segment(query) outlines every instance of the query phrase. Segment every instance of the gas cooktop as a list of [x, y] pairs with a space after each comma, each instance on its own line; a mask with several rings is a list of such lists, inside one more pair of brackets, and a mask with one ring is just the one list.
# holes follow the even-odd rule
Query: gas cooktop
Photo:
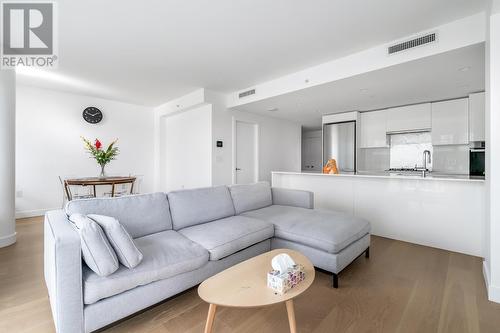
[[422, 170], [415, 167], [413, 168], [391, 168], [386, 171], [393, 172], [418, 172], [422, 171]]

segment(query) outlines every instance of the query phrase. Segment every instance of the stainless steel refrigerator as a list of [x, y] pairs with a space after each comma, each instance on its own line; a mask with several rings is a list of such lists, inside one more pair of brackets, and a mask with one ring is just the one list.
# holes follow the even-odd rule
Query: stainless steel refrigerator
[[323, 165], [325, 165], [329, 159], [335, 159], [340, 173], [348, 173], [356, 171], [356, 121], [348, 121], [346, 122], [332, 123], [323, 125]]

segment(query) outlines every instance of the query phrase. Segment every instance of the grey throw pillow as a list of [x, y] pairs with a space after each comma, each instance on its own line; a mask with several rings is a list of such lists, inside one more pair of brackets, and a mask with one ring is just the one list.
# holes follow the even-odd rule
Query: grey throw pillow
[[142, 261], [143, 255], [136, 246], [133, 240], [129, 234], [116, 218], [106, 216], [93, 214], [89, 214], [88, 217], [100, 225], [104, 231], [111, 245], [115, 251], [119, 261], [128, 268], [134, 268]]
[[72, 214], [69, 218], [80, 235], [81, 241], [82, 255], [85, 262], [90, 269], [100, 276], [107, 276], [113, 273], [118, 269], [119, 265], [116, 255], [101, 227], [94, 221], [81, 214]]

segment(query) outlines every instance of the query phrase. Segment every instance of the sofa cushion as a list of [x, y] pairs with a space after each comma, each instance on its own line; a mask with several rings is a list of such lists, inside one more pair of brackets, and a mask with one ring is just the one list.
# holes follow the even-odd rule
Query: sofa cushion
[[246, 216], [264, 220], [274, 224], [275, 228], [275, 237], [296, 242], [331, 253], [337, 253], [349, 245], [370, 232], [370, 224], [366, 220], [342, 213], [334, 211], [324, 210], [315, 210], [289, 206], [272, 205], [268, 207], [244, 213], [243, 215]]
[[299, 207], [311, 209], [315, 208], [314, 207], [314, 193], [310, 191], [292, 189], [284, 188], [280, 188], [272, 187], [272, 200], [274, 205], [279, 205]]
[[135, 238], [167, 230], [172, 229], [172, 224], [169, 211], [169, 204], [165, 193], [150, 193], [152, 194], [135, 195], [113, 198], [98, 198], [75, 200], [68, 202], [65, 209], [67, 215], [78, 213], [86, 215], [91, 214], [110, 216], [118, 219], [132, 237]]
[[179, 230], [179, 232], [191, 240], [201, 245], [210, 252], [210, 260], [219, 260], [236, 252], [272, 237], [274, 233], [274, 228], [272, 224], [264, 221], [242, 216], [234, 216], [186, 228]]
[[139, 264], [143, 258], [142, 254], [136, 247], [132, 238], [116, 218], [107, 216], [92, 214], [88, 215], [88, 217], [97, 223], [103, 230], [111, 245], [115, 252], [119, 262], [128, 268], [133, 268]]
[[207, 263], [209, 255], [207, 251], [201, 246], [189, 240], [175, 231], [170, 230], [134, 239], [138, 248], [143, 254], [143, 259], [139, 265], [132, 269], [122, 266], [113, 274], [107, 277], [101, 277], [85, 267], [83, 272], [84, 292], [84, 304], [91, 304], [101, 299], [115, 295], [139, 286], [197, 269]]
[[174, 229], [177, 230], [191, 226], [227, 217], [235, 215], [234, 206], [227, 186], [217, 186], [215, 187], [201, 188], [175, 191], [168, 193], [168, 197], [169, 201]]
[[237, 216], [238, 215], [244, 212], [257, 209], [266, 207], [272, 205], [272, 197], [270, 184], [266, 182], [259, 182], [259, 183], [240, 185], [234, 185], [229, 188], [234, 205]]
[[88, 267], [98, 276], [108, 276], [117, 270], [119, 266], [118, 260], [114, 251], [101, 227], [96, 222], [81, 214], [72, 214], [69, 219], [79, 234], [81, 241], [81, 249], [83, 258]]

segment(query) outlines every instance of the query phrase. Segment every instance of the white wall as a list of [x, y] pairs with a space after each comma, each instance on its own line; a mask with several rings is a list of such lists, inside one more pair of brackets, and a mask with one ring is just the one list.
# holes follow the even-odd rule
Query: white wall
[[162, 178], [163, 190], [168, 192], [174, 190], [210, 186], [212, 183], [212, 161], [211, 144], [212, 140], [211, 125], [212, 106], [207, 104], [184, 111], [161, 117], [164, 140], [162, 144]]
[[15, 224], [14, 214], [15, 208], [15, 201], [14, 197], [15, 187], [15, 183], [14, 179], [15, 173], [15, 91], [15, 72], [11, 70], [0, 70], [0, 247], [8, 246], [16, 241]]
[[[208, 146], [204, 146], [203, 156], [208, 156], [208, 151], [211, 155], [211, 185], [217, 185], [232, 184], [234, 167], [233, 153], [234, 120], [253, 122], [259, 125], [259, 180], [271, 181], [271, 171], [300, 171], [301, 163], [301, 126], [289, 121], [232, 110], [225, 108], [226, 96], [203, 89], [199, 89], [189, 94], [168, 102], [155, 108], [155, 149], [156, 153], [155, 170], [156, 179], [158, 179], [156, 190], [168, 190], [164, 187], [166, 174], [165, 135], [166, 128], [162, 119], [171, 115], [205, 107], [211, 107], [211, 138], [207, 140]], [[216, 147], [216, 140], [223, 140], [223, 148]], [[200, 182], [200, 186], [205, 186], [205, 182]], [[200, 144], [206, 143], [200, 140]], [[186, 177], [190, 176], [186, 172]]]
[[486, 129], [486, 158], [485, 162], [486, 182], [486, 220], [485, 243], [485, 259], [483, 267], [483, 271], [488, 291], [488, 295], [489, 299], [496, 302], [500, 302], [500, 207], [498, 204], [500, 200], [500, 133], [497, 126], [500, 122], [500, 12], [500, 1], [495, 0], [489, 2], [491, 10], [486, 14], [487, 26], [486, 30], [487, 34], [486, 41], [486, 111], [485, 115]]
[[[299, 124], [281, 119], [228, 109], [225, 106], [225, 98], [212, 92], [207, 92], [207, 100], [211, 102], [213, 106], [213, 156], [212, 179], [213, 185], [230, 184], [233, 182], [233, 173], [234, 169], [233, 152], [234, 121], [239, 120], [259, 124], [259, 181], [271, 181], [271, 171], [301, 171], [301, 127]], [[224, 148], [219, 148], [215, 147], [215, 140], [222, 140], [224, 143]]]
[[[119, 174], [123, 175], [134, 174], [144, 176], [141, 192], [149, 192], [153, 190], [154, 142], [154, 120], [152, 108], [91, 97], [19, 85], [17, 89], [16, 160], [16, 188], [18, 196], [16, 200], [16, 213], [18, 217], [39, 215], [48, 209], [60, 208], [62, 203], [62, 190], [57, 176], [75, 175], [80, 176], [99, 176], [99, 167], [84, 150], [80, 135], [92, 140], [99, 138], [105, 145], [117, 137], [120, 155], [106, 167], [108, 174]], [[103, 111], [104, 117], [101, 123], [92, 125], [85, 122], [82, 117], [82, 110], [88, 106], [95, 106]]]
[[154, 191], [165, 191], [166, 181], [166, 175], [165, 171], [166, 159], [165, 141], [166, 137], [165, 132], [165, 124], [164, 117], [172, 114], [181, 112], [198, 107], [205, 103], [205, 90], [201, 88], [190, 93], [173, 100], [167, 102], [154, 108], [154, 176], [155, 181], [154, 186]]

